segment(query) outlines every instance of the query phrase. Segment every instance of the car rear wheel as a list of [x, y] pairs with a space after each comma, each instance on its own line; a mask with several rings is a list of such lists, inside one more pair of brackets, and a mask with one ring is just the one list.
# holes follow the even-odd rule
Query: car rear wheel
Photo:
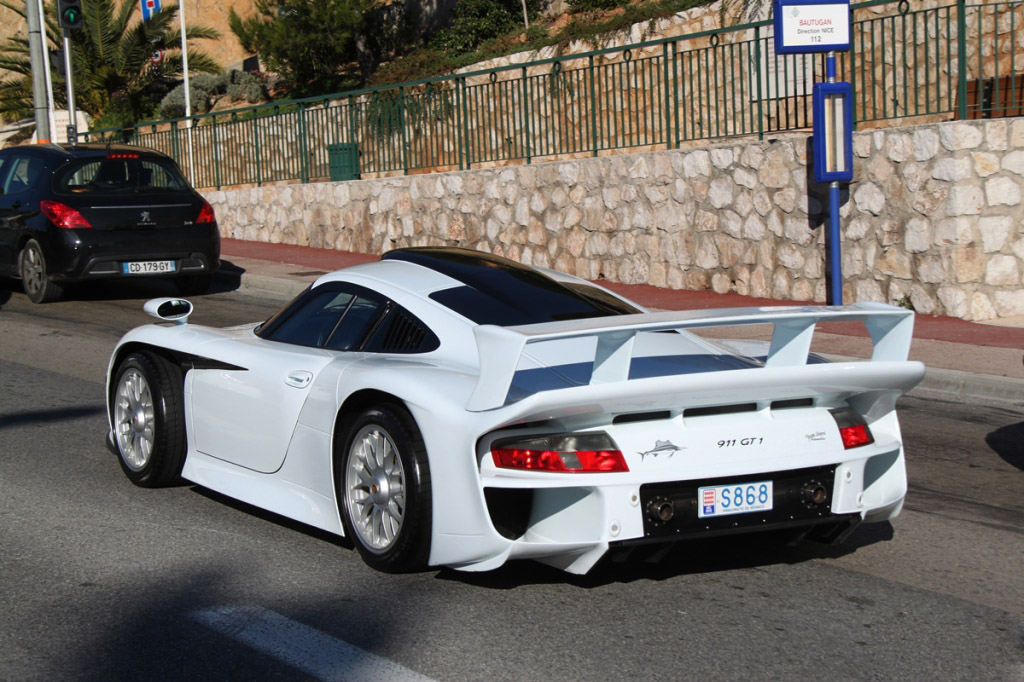
[[174, 281], [181, 296], [197, 296], [206, 293], [210, 288], [212, 281], [212, 275], [208, 274], [195, 274], [176, 278]]
[[24, 290], [29, 299], [35, 303], [45, 303], [59, 299], [63, 292], [63, 287], [49, 280], [46, 262], [42, 249], [37, 241], [33, 239], [28, 241], [19, 255], [19, 272]]
[[119, 366], [112, 400], [115, 444], [122, 470], [131, 481], [140, 487], [159, 487], [169, 485], [177, 481], [183, 466], [186, 449], [182, 376], [180, 368], [159, 355], [142, 352], [129, 355]]
[[428, 460], [422, 438], [413, 419], [405, 409], [394, 405], [381, 405], [365, 410], [353, 423], [335, 474], [337, 493], [344, 530], [366, 563], [375, 569], [388, 572], [414, 571], [424, 568], [429, 557], [432, 506]]

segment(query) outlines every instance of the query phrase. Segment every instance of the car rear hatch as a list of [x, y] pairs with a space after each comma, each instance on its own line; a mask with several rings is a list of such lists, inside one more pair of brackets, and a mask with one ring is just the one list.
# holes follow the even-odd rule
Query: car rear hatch
[[81, 197], [73, 205], [94, 228], [100, 230], [150, 230], [187, 227], [195, 224], [200, 208], [199, 202], [189, 193], [150, 193], [146, 192], [124, 196], [117, 195], [99, 196], [91, 196], [83, 202]]
[[194, 225], [202, 208], [202, 199], [194, 193], [171, 160], [163, 156], [129, 153], [113, 153], [103, 156], [93, 156], [76, 159], [59, 169], [54, 178], [54, 192], [61, 202], [78, 211], [94, 230], [153, 230], [188, 227]]

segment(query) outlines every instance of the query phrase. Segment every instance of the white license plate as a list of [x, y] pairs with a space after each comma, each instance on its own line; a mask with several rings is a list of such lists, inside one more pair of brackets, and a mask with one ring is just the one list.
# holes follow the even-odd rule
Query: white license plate
[[698, 488], [698, 518], [704, 518], [761, 511], [771, 510], [773, 498], [773, 481], [762, 481], [705, 487]]
[[153, 274], [170, 273], [175, 271], [175, 261], [171, 260], [163, 261], [150, 261], [124, 262], [122, 266], [124, 274], [135, 275]]

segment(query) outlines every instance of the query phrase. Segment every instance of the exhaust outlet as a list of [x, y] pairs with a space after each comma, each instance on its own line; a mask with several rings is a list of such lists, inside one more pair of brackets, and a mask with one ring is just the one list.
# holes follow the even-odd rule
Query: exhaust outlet
[[802, 489], [802, 495], [805, 502], [809, 504], [820, 505], [825, 503], [828, 498], [828, 492], [824, 485], [820, 483], [812, 481], [805, 484]]
[[661, 499], [654, 499], [648, 506], [648, 514], [650, 518], [654, 523], [663, 524], [671, 521], [675, 514], [674, 505], [672, 501]]

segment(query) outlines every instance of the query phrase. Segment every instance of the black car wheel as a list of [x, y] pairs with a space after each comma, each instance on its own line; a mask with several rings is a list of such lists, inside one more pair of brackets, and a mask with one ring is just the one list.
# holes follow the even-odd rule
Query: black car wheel
[[352, 424], [344, 450], [338, 459], [335, 472], [336, 492], [345, 533], [351, 538], [364, 561], [375, 569], [388, 572], [416, 571], [425, 567], [429, 558], [432, 502], [428, 461], [422, 438], [413, 419], [405, 409], [394, 405], [380, 405], [364, 411]]
[[45, 303], [59, 299], [63, 293], [63, 287], [49, 280], [45, 257], [39, 243], [33, 239], [28, 241], [19, 255], [19, 272], [24, 290], [29, 299], [35, 303]]
[[140, 487], [160, 487], [175, 483], [180, 475], [186, 454], [186, 442], [183, 397], [183, 383], [181, 369], [164, 358], [152, 353], [143, 352], [131, 354], [121, 362], [117, 370], [112, 409], [115, 444], [122, 470], [131, 481]]

